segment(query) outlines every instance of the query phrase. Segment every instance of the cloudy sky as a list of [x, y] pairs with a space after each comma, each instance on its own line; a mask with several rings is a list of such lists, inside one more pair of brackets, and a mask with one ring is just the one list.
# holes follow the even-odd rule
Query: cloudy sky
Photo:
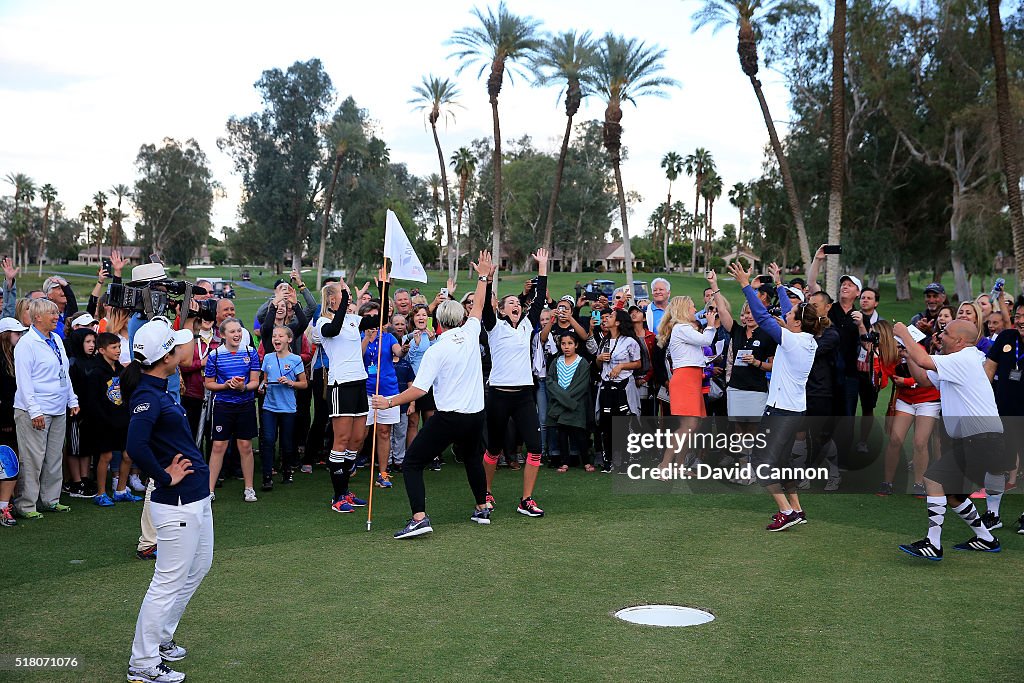
[[[395, 161], [404, 162], [420, 176], [438, 171], [433, 143], [422, 116], [410, 107], [411, 88], [427, 73], [453, 77], [457, 65], [446, 42], [454, 30], [474, 23], [470, 1], [364, 3], [184, 1], [171, 3], [4, 0], [0, 10], [0, 173], [25, 172], [38, 183], [53, 183], [69, 211], [77, 213], [96, 191], [136, 180], [134, 160], [140, 146], [167, 137], [196, 139], [209, 157], [216, 178], [227, 191], [214, 207], [214, 225], [234, 225], [240, 191], [230, 160], [215, 147], [229, 117], [254, 112], [261, 105], [253, 87], [262, 70], [316, 57], [322, 59], [340, 98], [350, 94], [374, 117]], [[692, 34], [690, 16], [700, 3], [677, 0], [643, 0], [626, 4], [602, 0], [508, 0], [511, 11], [541, 19], [547, 31], [592, 30], [597, 36], [609, 30], [666, 48], [666, 73], [681, 83], [664, 98], [646, 98], [624, 109], [624, 141], [631, 153], [623, 168], [625, 186], [645, 197], [630, 221], [635, 233], [645, 230], [647, 217], [664, 195], [668, 186], [659, 162], [667, 150], [686, 154], [703, 145], [712, 152], [726, 187], [758, 176], [767, 134], [753, 93], [738, 64], [734, 29]], [[518, 79], [501, 94], [502, 133], [506, 140], [528, 134], [540, 148], [556, 150], [565, 124], [557, 89], [532, 87], [523, 79]], [[446, 158], [456, 147], [492, 133], [486, 90], [475, 69], [467, 69], [456, 79], [463, 93], [456, 121], [440, 131]], [[785, 91], [777, 74], [762, 72], [769, 103], [780, 128], [788, 116]], [[672, 192], [692, 210], [693, 181], [682, 178]], [[736, 221], [736, 211], [724, 197], [715, 213], [716, 225]], [[603, 118], [603, 106], [595, 99], [585, 102], [580, 118]], [[13, 188], [5, 183], [0, 192], [12, 195]]]

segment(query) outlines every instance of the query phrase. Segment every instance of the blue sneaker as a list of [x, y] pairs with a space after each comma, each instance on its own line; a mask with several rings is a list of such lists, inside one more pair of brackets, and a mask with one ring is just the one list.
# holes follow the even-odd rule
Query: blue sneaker
[[431, 533], [432, 529], [429, 518], [425, 516], [422, 520], [410, 519], [405, 527], [394, 534], [394, 539], [410, 538], [426, 534]]
[[491, 510], [485, 506], [483, 509], [474, 509], [471, 517], [471, 521], [484, 525], [490, 525], [490, 520]]
[[375, 482], [375, 486], [382, 488], [391, 488], [393, 485], [390, 480], [390, 476], [385, 472], [377, 475]]
[[143, 498], [136, 496], [128, 490], [126, 489], [120, 493], [115, 492], [113, 499], [114, 503], [121, 502], [139, 502], [143, 500]]
[[346, 501], [345, 497], [341, 497], [333, 502], [331, 507], [333, 511], [340, 513], [350, 513], [354, 512], [354, 507]]
[[899, 550], [913, 556], [931, 561], [941, 561], [943, 556], [943, 552], [941, 548], [937, 548], [926, 538], [910, 544], [899, 545]]
[[110, 507], [115, 505], [115, 503], [106, 493], [95, 496], [93, 499], [94, 504], [101, 507]]
[[356, 497], [350, 490], [343, 498], [343, 500], [353, 507], [362, 507], [367, 505], [367, 501]]
[[995, 553], [1001, 551], [1001, 546], [999, 540], [993, 537], [992, 541], [987, 541], [975, 536], [969, 540], [954, 546], [954, 550], [969, 551], [975, 551]]

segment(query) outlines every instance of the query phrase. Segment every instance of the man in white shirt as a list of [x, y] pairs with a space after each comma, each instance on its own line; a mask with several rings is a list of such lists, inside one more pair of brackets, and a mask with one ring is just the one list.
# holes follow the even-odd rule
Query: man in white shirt
[[[992, 388], [984, 368], [984, 355], [974, 346], [979, 330], [969, 321], [954, 320], [940, 333], [941, 355], [929, 356], [920, 344], [906, 344], [908, 368], [919, 385], [934, 385], [939, 388], [944, 429], [941, 458], [930, 465], [924, 475], [930, 528], [925, 539], [913, 543], [899, 546], [900, 550], [916, 557], [935, 561], [942, 560], [941, 531], [948, 501], [976, 536], [953, 547], [957, 550], [991, 552], [1000, 552], [1000, 544], [983, 522], [967, 492], [983, 484], [986, 472], [1000, 474], [1014, 467], [1003, 444], [1003, 431]], [[912, 338], [906, 324], [896, 323], [893, 334], [905, 340]]]
[[474, 266], [479, 276], [472, 307], [468, 319], [462, 305], [450, 299], [440, 303], [435, 311], [435, 320], [442, 330], [436, 341], [425, 353], [414, 381], [406, 390], [395, 396], [373, 395], [371, 407], [381, 410], [409, 403], [423, 397], [432, 387], [437, 411], [422, 427], [407, 450], [403, 467], [403, 476], [413, 516], [404, 528], [393, 534], [396, 539], [410, 538], [432, 532], [429, 518], [425, 512], [424, 468], [452, 444], [464, 463], [476, 505], [470, 520], [482, 524], [490, 524], [490, 511], [486, 504], [486, 479], [483, 464], [482, 433], [485, 421], [482, 365], [479, 344], [484, 299], [487, 284], [494, 270], [490, 254], [484, 251]]

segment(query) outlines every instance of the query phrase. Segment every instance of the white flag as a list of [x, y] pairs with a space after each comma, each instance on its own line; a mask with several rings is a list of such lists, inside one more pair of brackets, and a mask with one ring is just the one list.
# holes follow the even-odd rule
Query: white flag
[[403, 228], [394, 212], [388, 209], [386, 216], [385, 257], [391, 259], [392, 263], [390, 274], [394, 279], [411, 280], [425, 283], [429, 280], [421, 263], [405, 233]]

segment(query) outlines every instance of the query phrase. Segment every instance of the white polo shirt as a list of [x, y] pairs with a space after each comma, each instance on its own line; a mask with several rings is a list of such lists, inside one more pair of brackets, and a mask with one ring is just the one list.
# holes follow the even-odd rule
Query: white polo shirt
[[499, 318], [494, 326], [488, 333], [488, 342], [491, 354], [491, 370], [488, 381], [491, 386], [512, 387], [533, 386], [533, 379], [531, 355], [533, 330], [533, 324], [525, 314], [516, 328], [505, 320]]
[[973, 345], [952, 354], [930, 356], [936, 367], [936, 371], [926, 371], [929, 379], [935, 387], [939, 389], [942, 418], [947, 434], [952, 438], [963, 438], [984, 433], [1002, 433], [1003, 429], [996, 404], [993, 389], [984, 370], [985, 355]]
[[785, 328], [781, 328], [781, 342], [775, 354], [766, 405], [795, 412], [806, 412], [806, 384], [817, 351], [817, 342], [813, 335], [806, 332], [795, 333]]
[[484, 395], [481, 357], [479, 352], [480, 320], [471, 316], [462, 327], [444, 331], [424, 354], [412, 385], [426, 392], [433, 388], [435, 405], [439, 411], [472, 414], [484, 410]]
[[319, 318], [314, 329], [314, 336], [329, 359], [328, 384], [337, 384], [368, 379], [362, 358], [362, 348], [359, 327], [361, 317], [354, 314], [346, 314], [339, 334], [333, 337], [325, 337], [321, 331], [323, 326], [332, 321], [325, 317]]

